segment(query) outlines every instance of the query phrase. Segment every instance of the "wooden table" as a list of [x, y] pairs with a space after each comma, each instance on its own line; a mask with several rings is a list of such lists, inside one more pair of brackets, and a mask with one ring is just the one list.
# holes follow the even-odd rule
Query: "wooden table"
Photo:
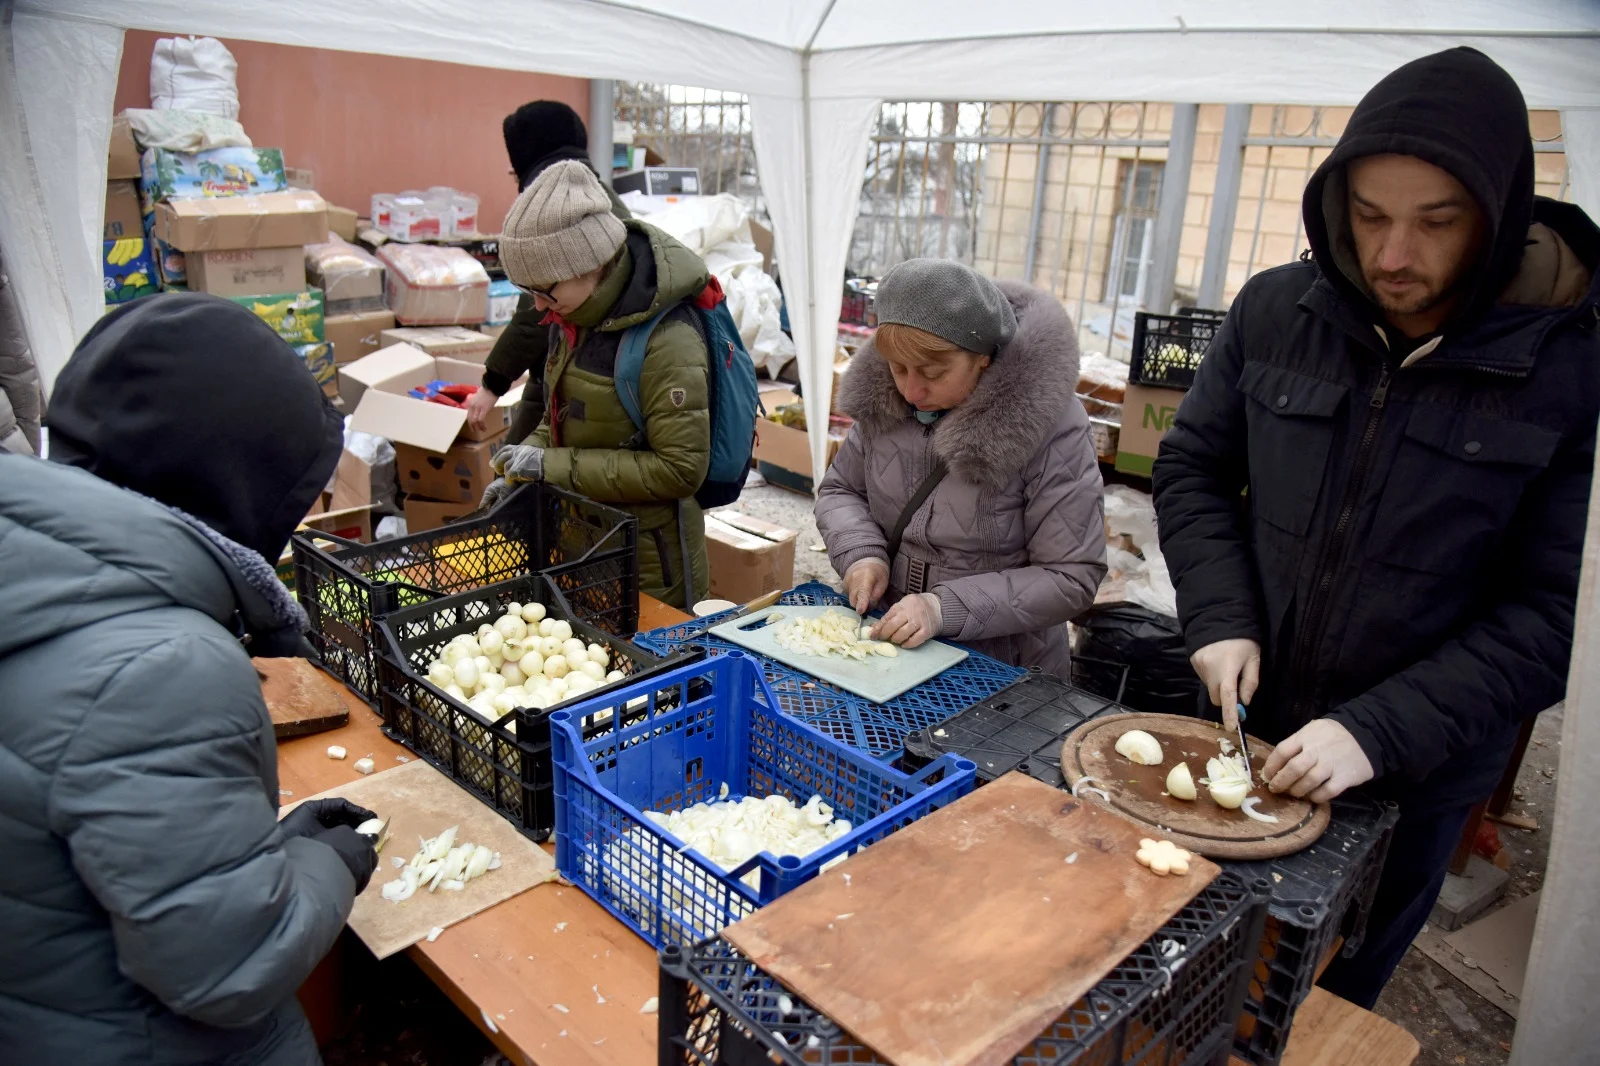
[[[640, 1014], [638, 1009], [659, 991], [659, 968], [654, 950], [578, 889], [551, 883], [536, 887], [448, 929], [434, 943], [422, 942], [409, 949], [411, 958], [511, 1061], [536, 1066], [652, 1066], [656, 1061], [657, 1016]], [[1417, 1056], [1417, 1043], [1395, 1025], [1316, 988], [1297, 1013], [1283, 1066], [1309, 1066], [1360, 1061], [1367, 1066], [1404, 1066]], [[280, 788], [300, 799], [354, 779], [353, 760], [370, 755], [382, 770], [414, 756], [382, 734], [378, 714], [325, 674], [324, 681], [347, 701], [351, 720], [342, 728], [279, 743]], [[300, 996], [317, 1024], [318, 1000], [336, 1001], [343, 968], [335, 952], [308, 981]], [[689, 616], [650, 597], [640, 596], [640, 630], [680, 623]], [[325, 756], [330, 743], [345, 746], [350, 758], [338, 762]]]
[[[659, 970], [655, 951], [577, 888], [551, 883], [536, 887], [446, 930], [435, 943], [422, 942], [409, 949], [411, 958], [512, 1061], [545, 1066], [632, 1064], [647, 1066], [656, 1062], [656, 1016], [640, 1014], [639, 1008], [659, 991]], [[382, 735], [378, 714], [328, 676], [325, 683], [344, 694], [350, 710], [350, 723], [339, 729], [284, 741], [279, 746], [280, 788], [301, 799], [355, 779], [354, 759], [370, 755], [382, 770], [413, 756], [404, 747]], [[681, 622], [688, 615], [642, 595], [639, 628], [645, 630]], [[335, 959], [312, 984], [323, 989], [339, 981], [339, 965]], [[350, 757], [342, 762], [328, 759], [325, 749], [332, 744], [344, 745]], [[310, 987], [301, 993], [304, 1001], [318, 994]]]

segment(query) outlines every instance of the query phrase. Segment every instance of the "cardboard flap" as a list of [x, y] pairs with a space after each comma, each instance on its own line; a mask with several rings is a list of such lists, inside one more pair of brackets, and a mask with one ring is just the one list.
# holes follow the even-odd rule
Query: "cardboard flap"
[[714, 511], [706, 515], [707, 520], [715, 519], [725, 525], [774, 543], [781, 543], [797, 536], [797, 532], [736, 511]]
[[[349, 422], [351, 428], [386, 438], [394, 442], [410, 444], [432, 452], [443, 453], [451, 447], [466, 421], [466, 410], [440, 404], [421, 402], [408, 396], [391, 394], [376, 388], [367, 388]], [[390, 349], [385, 349], [366, 358], [376, 358]], [[434, 360], [428, 359], [430, 369]]]
[[525, 385], [519, 384], [510, 389], [498, 399], [495, 405], [498, 408], [512, 408], [521, 402], [524, 393]]

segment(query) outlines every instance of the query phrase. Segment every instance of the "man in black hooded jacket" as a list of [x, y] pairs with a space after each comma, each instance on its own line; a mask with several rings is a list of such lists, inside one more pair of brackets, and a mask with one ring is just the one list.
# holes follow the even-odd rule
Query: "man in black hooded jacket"
[[1537, 197], [1526, 105], [1514, 81], [1482, 53], [1461, 47], [1408, 63], [1382, 80], [1357, 106], [1336, 148], [1311, 179], [1302, 201], [1311, 259], [1259, 273], [1240, 291], [1162, 445], [1153, 476], [1162, 545], [1175, 582], [1181, 621], [1196, 670], [1230, 725], [1236, 701], [1248, 705], [1250, 731], [1280, 744], [1263, 771], [1272, 789], [1323, 801], [1359, 785], [1402, 809], [1362, 948], [1328, 968], [1323, 986], [1370, 1007], [1427, 917], [1470, 809], [1495, 788], [1521, 722], [1563, 698], [1600, 403], [1600, 338], [1596, 337], [1600, 232], [1578, 207]]
[[294, 528], [325, 485], [341, 453], [342, 420], [292, 349], [248, 309], [212, 295], [167, 293], [118, 307], [95, 324], [60, 373], [46, 414], [50, 462], [0, 453], [0, 849], [0, 1061], [29, 1064], [303, 1066], [318, 1062], [317, 1048], [294, 992], [334, 942], [378, 862], [371, 840], [353, 829], [373, 813], [339, 800], [304, 802], [280, 821], [275, 736], [250, 655], [296, 655], [307, 620], [272, 568]]
[[[468, 418], [481, 428], [494, 404], [523, 373], [529, 375], [522, 398], [512, 418], [507, 440], [519, 444], [536, 430], [543, 414], [543, 374], [553, 327], [545, 322], [545, 314], [534, 307], [532, 296], [522, 295], [516, 313], [498, 339], [486, 361], [481, 388], [468, 402]], [[577, 160], [590, 168], [586, 126], [574, 110], [563, 102], [540, 100], [525, 104], [503, 119], [503, 136], [519, 193], [533, 183], [547, 168], [562, 160]], [[600, 182], [612, 205], [612, 214], [625, 221], [633, 216], [606, 181]]]

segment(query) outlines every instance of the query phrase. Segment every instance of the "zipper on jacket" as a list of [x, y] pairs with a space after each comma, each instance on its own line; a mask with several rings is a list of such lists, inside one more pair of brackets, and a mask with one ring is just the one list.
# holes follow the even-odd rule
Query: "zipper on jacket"
[[1306, 615], [1306, 622], [1295, 658], [1294, 676], [1301, 679], [1294, 705], [1296, 724], [1303, 724], [1316, 695], [1316, 686], [1311, 676], [1317, 657], [1316, 652], [1322, 640], [1329, 597], [1342, 559], [1344, 545], [1371, 462], [1378, 430], [1386, 410], [1387, 395], [1394, 370], [1386, 358], [1381, 366], [1379, 379], [1369, 402], [1369, 416], [1352, 466], [1337, 521], [1323, 553], [1318, 577]]

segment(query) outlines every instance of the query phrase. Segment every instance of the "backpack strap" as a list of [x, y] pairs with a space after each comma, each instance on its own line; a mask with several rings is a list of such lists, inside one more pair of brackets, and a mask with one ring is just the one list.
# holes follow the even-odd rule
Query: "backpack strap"
[[647, 321], [625, 330], [620, 341], [614, 371], [614, 384], [619, 400], [630, 420], [642, 434], [646, 428], [640, 395], [642, 372], [650, 334], [678, 305], [673, 304]]

